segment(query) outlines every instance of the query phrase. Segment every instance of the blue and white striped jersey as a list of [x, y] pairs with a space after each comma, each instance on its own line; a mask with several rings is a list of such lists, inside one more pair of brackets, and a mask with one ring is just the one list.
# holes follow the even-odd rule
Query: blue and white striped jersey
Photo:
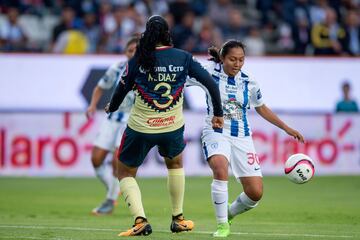
[[[219, 88], [224, 115], [224, 128], [222, 129], [222, 133], [229, 136], [240, 137], [249, 136], [251, 135], [251, 131], [247, 115], [247, 110], [251, 107], [257, 107], [264, 104], [261, 92], [258, 83], [251, 79], [245, 73], [240, 71], [235, 77], [229, 77], [223, 70], [222, 64], [211, 62], [205, 68], [212, 76]], [[211, 122], [213, 115], [212, 105], [207, 91], [196, 80], [187, 78], [187, 86], [200, 86], [205, 90], [208, 109], [207, 108], [208, 115], [206, 119], [206, 124], [203, 130], [209, 130], [213, 131]]]
[[[127, 62], [120, 62], [114, 64], [109, 67], [104, 75], [99, 81], [97, 85], [101, 88], [105, 90], [108, 90], [117, 85], [122, 76], [124, 71], [126, 70]], [[118, 110], [114, 112], [109, 114], [108, 117], [109, 120], [114, 120], [120, 122], [127, 122], [131, 108], [132, 108], [135, 98], [134, 92], [130, 91], [126, 96], [124, 100], [120, 106], [119, 106]]]

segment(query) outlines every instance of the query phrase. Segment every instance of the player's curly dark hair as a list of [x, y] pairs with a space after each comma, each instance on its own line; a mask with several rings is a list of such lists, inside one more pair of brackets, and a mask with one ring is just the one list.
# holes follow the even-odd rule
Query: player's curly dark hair
[[155, 73], [154, 68], [156, 63], [155, 50], [157, 45], [172, 46], [172, 41], [169, 30], [169, 27], [165, 19], [158, 15], [154, 15], [147, 20], [145, 31], [141, 35], [138, 46], [137, 45], [136, 55], [138, 63], [142, 69], [148, 72], [152, 75]]
[[208, 50], [208, 54], [212, 57], [208, 60], [218, 63], [222, 62], [221, 61], [221, 57], [224, 58], [229, 52], [232, 48], [242, 48], [245, 54], [245, 46], [242, 42], [235, 40], [228, 40], [228, 41], [224, 43], [220, 49], [219, 51], [219, 49], [215, 47], [210, 47]]

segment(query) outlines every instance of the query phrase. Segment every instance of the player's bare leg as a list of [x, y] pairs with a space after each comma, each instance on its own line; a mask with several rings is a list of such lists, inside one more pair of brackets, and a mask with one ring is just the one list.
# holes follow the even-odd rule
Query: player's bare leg
[[183, 214], [183, 204], [185, 185], [185, 176], [183, 166], [182, 157], [182, 153], [173, 158], [165, 158], [165, 162], [168, 169], [168, 177], [167, 184], [170, 195], [171, 204], [172, 208], [172, 221], [170, 226], [170, 230], [175, 233], [186, 231], [190, 231], [193, 229], [194, 225], [193, 221], [189, 220], [185, 220]]
[[119, 191], [119, 184], [117, 178], [114, 177], [112, 168], [104, 163], [106, 157], [109, 152], [108, 150], [104, 149], [94, 146], [92, 152], [91, 158], [94, 169], [95, 169], [96, 175], [103, 184], [104, 184], [107, 191], [107, 195], [105, 201], [103, 202], [97, 207], [92, 210], [92, 213], [96, 215], [110, 214], [113, 210], [118, 196]]
[[118, 149], [116, 149], [113, 155], [112, 162], [112, 166], [114, 181], [114, 187], [117, 187], [114, 190], [114, 198], [116, 194], [116, 196], [120, 196], [121, 194], [120, 184], [118, 178], [118, 165], [119, 160], [117, 158]]
[[221, 155], [212, 155], [208, 160], [209, 165], [212, 170], [213, 174], [213, 181], [211, 185], [211, 192], [213, 204], [215, 210], [217, 222], [217, 231], [213, 233], [213, 237], [227, 237], [230, 233], [230, 227], [228, 221], [228, 161], [225, 156]]
[[140, 189], [135, 179], [136, 174], [138, 168], [129, 167], [124, 164], [120, 161], [118, 161], [117, 166], [118, 174], [118, 178], [120, 182], [120, 187], [122, 191], [122, 196], [123, 196], [132, 216], [133, 216], [135, 222], [132, 228], [131, 228], [126, 231], [122, 232], [117, 236], [125, 236], [123, 237], [129, 236], [148, 235], [152, 233], [152, 229], [146, 218], [142, 202]]

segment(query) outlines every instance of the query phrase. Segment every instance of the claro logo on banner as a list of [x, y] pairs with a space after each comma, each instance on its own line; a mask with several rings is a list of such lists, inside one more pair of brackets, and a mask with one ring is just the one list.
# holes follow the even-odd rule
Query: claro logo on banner
[[[82, 113], [62, 113], [40, 114], [0, 113], [0, 175], [13, 176], [89, 176], [93, 175], [90, 159], [92, 144], [98, 130], [99, 125], [104, 118], [103, 113], [98, 113], [93, 120], [87, 121]], [[315, 160], [316, 168], [316, 174], [322, 175], [331, 174], [360, 174], [360, 115], [320, 115], [314, 116], [302, 115], [280, 115], [280, 117], [303, 133], [307, 140], [306, 144], [300, 144], [263, 120], [257, 115], [250, 114], [249, 118], [253, 131], [253, 136], [259, 158], [261, 162], [263, 174], [275, 175], [282, 174], [284, 161], [291, 153], [302, 152], [308, 154]], [[187, 146], [184, 154], [185, 168], [188, 175], [208, 175], [210, 171], [201, 152], [200, 138], [204, 115], [187, 112], [185, 118], [188, 123], [185, 130], [185, 136], [187, 140]], [[156, 151], [152, 151], [138, 173], [142, 176], [166, 176], [165, 166]]]
[[271, 161], [275, 163], [279, 161], [284, 163], [290, 154], [300, 152], [307, 154], [311, 154], [321, 165], [332, 165], [343, 154], [354, 154], [356, 147], [356, 143], [351, 141], [347, 142], [343, 141], [352, 129], [354, 121], [351, 119], [347, 119], [337, 131], [332, 135], [332, 124], [333, 118], [330, 114], [325, 117], [325, 127], [326, 135], [321, 138], [315, 139], [307, 139], [305, 145], [289, 137], [281, 138], [277, 132], [274, 132], [270, 135], [257, 129], [253, 133], [253, 139], [260, 144], [270, 144], [271, 148], [270, 153], [257, 154], [259, 155], [260, 162]]
[[88, 175], [87, 171], [92, 170], [85, 161], [90, 155], [92, 147], [91, 140], [95, 137], [94, 132], [96, 123], [94, 120], [86, 121], [79, 114], [61, 113], [55, 114], [1, 114], [2, 118], [0, 125], [0, 174], [11, 175], [73, 175]]

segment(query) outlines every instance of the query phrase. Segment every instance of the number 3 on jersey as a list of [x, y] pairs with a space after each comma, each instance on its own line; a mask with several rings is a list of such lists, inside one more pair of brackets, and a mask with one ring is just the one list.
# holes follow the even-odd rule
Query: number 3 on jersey
[[162, 96], [160, 97], [165, 97], [169, 100], [167, 102], [162, 104], [160, 103], [156, 100], [153, 101], [155, 105], [159, 108], [163, 109], [168, 107], [173, 101], [173, 97], [174, 96], [170, 95], [171, 91], [171, 85], [167, 83], [163, 82], [161, 82], [156, 85], [154, 89], [156, 91], [160, 89], [161, 87], [165, 87], [166, 91], [160, 95]]

